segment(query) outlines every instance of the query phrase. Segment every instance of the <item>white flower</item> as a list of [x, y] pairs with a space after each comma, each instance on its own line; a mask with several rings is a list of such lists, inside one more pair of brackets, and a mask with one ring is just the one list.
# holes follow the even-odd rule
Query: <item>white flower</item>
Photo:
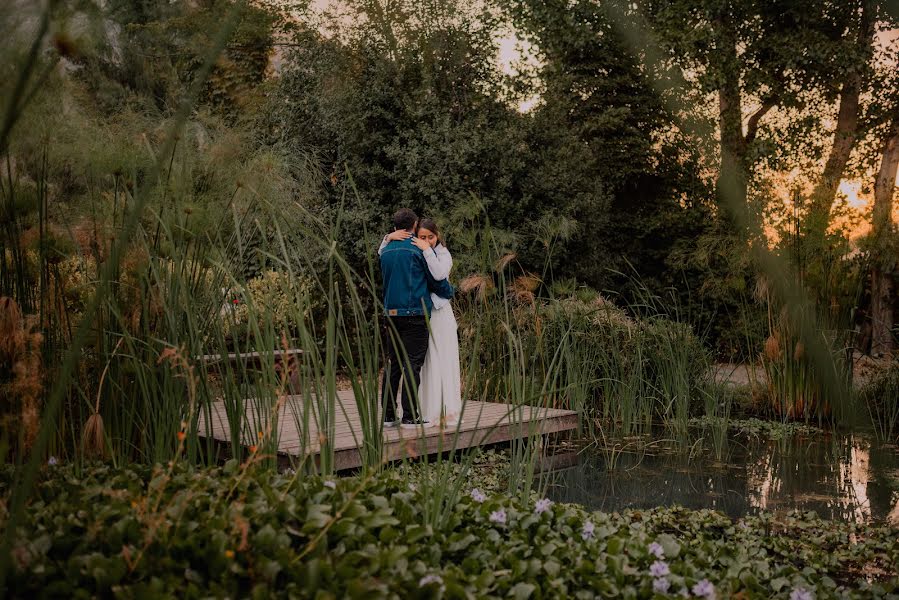
[[664, 550], [662, 546], [657, 542], [652, 542], [648, 547], [649, 553], [660, 559], [664, 558]]
[[335, 482], [331, 480], [327, 480], [323, 482], [324, 486], [333, 490], [337, 487]]
[[48, 466], [56, 466], [58, 463], [58, 459], [54, 456], [50, 456], [47, 462]]
[[489, 519], [492, 523], [505, 524], [507, 517], [506, 513], [504, 509], [498, 509], [500, 510], [494, 511], [490, 514]]
[[797, 588], [793, 589], [790, 595], [790, 600], [815, 600], [814, 594], [810, 591], [802, 587]]
[[662, 577], [666, 576], [670, 574], [670, 570], [668, 564], [663, 561], [655, 561], [650, 568], [650, 574], [654, 577]]
[[583, 539], [586, 540], [593, 539], [594, 536], [595, 526], [590, 520], [584, 523], [581, 534]]
[[487, 499], [486, 495], [477, 488], [475, 488], [470, 492], [470, 496], [476, 503], [482, 503]]
[[653, 582], [653, 591], [660, 594], [666, 594], [670, 587], [670, 581], [665, 577], [656, 578]]
[[535, 511], [534, 509], [535, 514], [541, 514], [549, 509], [553, 503], [552, 501], [547, 498], [542, 499], [537, 501], [535, 507]]
[[417, 491], [417, 487], [414, 483], [410, 483], [408, 487], [409, 487], [409, 490], [413, 492]]

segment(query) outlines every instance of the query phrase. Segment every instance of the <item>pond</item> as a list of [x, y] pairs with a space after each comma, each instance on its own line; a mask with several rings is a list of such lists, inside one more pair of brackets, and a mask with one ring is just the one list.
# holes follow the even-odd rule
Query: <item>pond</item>
[[825, 433], [812, 436], [796, 436], [779, 440], [734, 436], [729, 439], [720, 461], [707, 451], [691, 457], [689, 452], [637, 450], [611, 454], [593, 448], [582, 451], [575, 466], [554, 473], [549, 496], [556, 501], [579, 503], [592, 509], [610, 512], [627, 508], [646, 509], [659, 506], [678, 505], [693, 509], [714, 509], [733, 517], [765, 511], [780, 513], [792, 510], [812, 510], [825, 518], [861, 522], [890, 522], [899, 525], [899, 448], [880, 444], [864, 433]]

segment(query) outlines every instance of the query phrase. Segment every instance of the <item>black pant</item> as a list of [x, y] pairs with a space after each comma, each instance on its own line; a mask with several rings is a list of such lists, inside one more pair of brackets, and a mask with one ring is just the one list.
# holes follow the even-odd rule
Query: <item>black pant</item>
[[403, 381], [402, 396], [403, 420], [408, 421], [420, 418], [420, 411], [417, 396], [421, 375], [421, 370], [427, 353], [429, 342], [429, 330], [424, 316], [411, 316], [407, 317], [387, 317], [386, 345], [388, 361], [384, 373], [384, 380], [382, 384], [384, 421], [394, 421], [396, 417], [396, 398], [402, 376]]

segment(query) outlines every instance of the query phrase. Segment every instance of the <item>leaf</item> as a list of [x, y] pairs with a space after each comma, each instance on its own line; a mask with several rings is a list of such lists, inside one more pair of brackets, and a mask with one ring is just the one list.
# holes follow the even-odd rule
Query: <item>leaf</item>
[[447, 549], [451, 552], [457, 552], [465, 549], [477, 541], [477, 537], [471, 533], [467, 534], [456, 533], [449, 537]]
[[517, 600], [525, 600], [531, 597], [536, 588], [533, 584], [521, 582], [511, 588], [509, 595], [514, 597]]
[[549, 576], [554, 578], [558, 576], [561, 570], [561, 565], [557, 561], [553, 560], [549, 560], [544, 563], [544, 569]]
[[681, 548], [680, 544], [676, 541], [674, 537], [669, 534], [663, 534], [658, 536], [656, 541], [663, 547], [666, 559], [671, 559], [675, 558], [680, 554]]
[[331, 519], [330, 511], [331, 505], [313, 504], [308, 506], [308, 511], [306, 515], [306, 519], [302, 529], [303, 533], [309, 533], [317, 531], [324, 527]]
[[788, 579], [784, 577], [779, 577], [774, 579], [770, 582], [770, 586], [772, 590], [776, 592], [790, 585], [790, 583]]
[[267, 524], [258, 531], [254, 539], [256, 545], [263, 551], [271, 551], [275, 546], [277, 537], [277, 533], [271, 524]]
[[557, 544], [551, 541], [542, 545], [540, 549], [541, 553], [545, 556], [549, 557], [550, 556], [554, 556], [558, 548]]
[[612, 555], [616, 555], [621, 553], [624, 547], [624, 540], [618, 537], [614, 537], [609, 539], [607, 543], [607, 552]]
[[399, 525], [400, 521], [396, 518], [388, 511], [379, 511], [360, 521], [367, 527], [373, 529], [391, 525]]

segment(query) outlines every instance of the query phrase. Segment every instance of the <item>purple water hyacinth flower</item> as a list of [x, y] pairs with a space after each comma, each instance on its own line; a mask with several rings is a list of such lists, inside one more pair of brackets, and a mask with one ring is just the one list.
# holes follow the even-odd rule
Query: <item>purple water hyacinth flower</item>
[[58, 459], [54, 456], [50, 456], [47, 462], [48, 466], [56, 466], [58, 463]]
[[654, 562], [650, 567], [650, 574], [654, 577], [662, 577], [666, 576], [670, 574], [670, 570], [669, 565], [665, 562], [660, 560]]
[[536, 503], [534, 512], [538, 515], [549, 510], [553, 502], [547, 498], [540, 499]]
[[713, 600], [716, 598], [714, 585], [706, 579], [703, 579], [695, 584], [692, 589], [692, 592], [695, 596], [705, 598], [708, 600]]
[[584, 540], [589, 540], [594, 538], [595, 532], [595, 525], [590, 521], [586, 521], [582, 528], [581, 535]]
[[486, 495], [477, 488], [471, 490], [470, 496], [475, 502], [479, 503], [483, 503], [487, 499]]
[[657, 558], [661, 559], [664, 558], [664, 550], [662, 546], [657, 542], [652, 542], [648, 547], [649, 553]]
[[666, 594], [670, 587], [670, 581], [665, 577], [660, 577], [653, 580], [653, 591], [660, 594]]
[[327, 480], [323, 482], [324, 487], [326, 487], [332, 489], [336, 489], [336, 485], [335, 481]]
[[790, 595], [790, 600], [815, 600], [815, 596], [812, 591], [805, 589], [807, 588], [799, 587], [793, 589]]
[[507, 517], [506, 513], [504, 509], [501, 509], [494, 511], [490, 514], [489, 519], [491, 522], [499, 524], [505, 524]]
[[424, 587], [431, 584], [437, 584], [442, 587], [443, 583], [442, 577], [437, 574], [428, 574], [421, 578], [419, 582], [419, 587]]

